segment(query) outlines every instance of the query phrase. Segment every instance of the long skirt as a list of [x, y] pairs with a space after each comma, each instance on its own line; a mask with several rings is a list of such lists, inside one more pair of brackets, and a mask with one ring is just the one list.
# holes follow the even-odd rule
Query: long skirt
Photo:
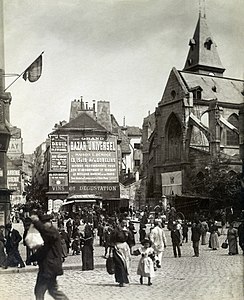
[[114, 248], [113, 254], [115, 266], [115, 281], [121, 284], [125, 283], [129, 283], [128, 276], [128, 271], [126, 266], [119, 255], [118, 254], [116, 250]]
[[238, 254], [238, 251], [237, 238], [233, 237], [235, 238], [228, 238], [229, 252], [229, 254], [236, 255], [234, 254]]
[[93, 246], [88, 245], [84, 245], [82, 248], [82, 270], [93, 270], [94, 268], [94, 262], [93, 251]]

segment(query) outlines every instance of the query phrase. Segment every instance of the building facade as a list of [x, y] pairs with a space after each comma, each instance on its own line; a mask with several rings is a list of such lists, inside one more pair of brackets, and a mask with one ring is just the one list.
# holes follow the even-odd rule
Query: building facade
[[182, 196], [189, 194], [190, 178], [203, 173], [208, 165], [215, 159], [219, 159], [223, 161], [228, 161], [227, 172], [241, 172], [241, 162], [239, 154], [239, 109], [243, 102], [244, 88], [244, 80], [224, 77], [224, 69], [219, 57], [216, 44], [208, 28], [206, 17], [200, 14], [194, 34], [189, 43], [190, 48], [184, 67], [182, 71], [172, 68], [162, 97], [154, 113], [144, 119], [143, 128], [143, 162], [146, 191], [146, 197], [160, 199], [164, 194], [168, 197], [177, 196]]
[[[132, 138], [125, 134], [118, 124], [115, 118], [110, 112], [110, 104], [106, 101], [93, 102], [92, 107], [82, 100], [76, 100], [71, 102], [70, 116], [69, 122], [64, 121], [59, 124], [55, 124], [53, 132], [49, 134], [47, 141], [38, 147], [35, 152], [35, 160], [33, 172], [33, 186], [36, 186], [39, 191], [39, 200], [41, 198], [48, 203], [48, 210], [58, 210], [58, 203], [67, 205], [71, 203], [78, 203], [87, 202], [99, 204], [105, 203], [111, 207], [116, 207], [112, 204], [115, 203], [125, 206], [123, 199], [130, 200], [123, 194], [123, 198], [120, 194], [120, 174], [130, 173], [135, 181], [136, 168], [130, 170], [130, 167], [134, 165], [133, 159], [136, 157], [130, 147], [130, 141]], [[40, 194], [42, 185], [46, 196]], [[131, 158], [126, 158], [126, 164], [124, 161], [126, 156], [131, 156]]]

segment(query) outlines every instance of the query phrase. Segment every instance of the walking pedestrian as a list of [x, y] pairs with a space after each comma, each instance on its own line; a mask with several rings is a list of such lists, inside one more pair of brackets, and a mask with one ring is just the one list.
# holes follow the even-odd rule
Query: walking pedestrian
[[86, 224], [85, 226], [84, 235], [81, 235], [81, 244], [82, 264], [82, 270], [93, 270], [94, 268], [94, 251], [93, 244], [94, 234], [92, 228], [90, 224]]
[[161, 226], [161, 222], [157, 221], [154, 222], [154, 227], [151, 231], [150, 235], [150, 239], [152, 243], [152, 246], [154, 250], [156, 257], [155, 256], [156, 262], [156, 264], [157, 268], [161, 268], [162, 258], [163, 252], [166, 247], [166, 237], [163, 229]]
[[199, 219], [197, 218], [196, 217], [192, 225], [191, 230], [192, 234], [191, 238], [194, 251], [194, 257], [199, 257], [199, 244], [201, 236], [202, 231], [201, 230], [201, 223]]
[[7, 255], [7, 262], [8, 266], [12, 267], [16, 267], [21, 268], [25, 267], [25, 265], [19, 252], [19, 244], [22, 239], [21, 235], [20, 235], [19, 231], [13, 228], [11, 223], [7, 223], [9, 224], [6, 224], [6, 246], [5, 244]]
[[155, 276], [154, 266], [154, 262], [155, 258], [154, 250], [151, 246], [151, 241], [148, 239], [144, 239], [141, 244], [144, 246], [140, 248], [134, 253], [141, 254], [141, 257], [138, 264], [137, 270], [137, 274], [140, 275], [140, 284], [143, 284], [143, 277], [149, 278], [148, 279], [148, 286], [152, 285], [151, 278]]
[[173, 227], [171, 231], [171, 237], [173, 248], [174, 257], [177, 257], [177, 253], [179, 258], [180, 256], [181, 258], [181, 248], [180, 250], [181, 240], [180, 232], [177, 228], [177, 224], [175, 223], [173, 223]]
[[234, 229], [234, 223], [232, 222], [229, 226], [229, 228], [227, 232], [227, 237], [229, 249], [229, 255], [234, 255], [238, 254], [238, 245], [237, 241], [238, 235], [238, 231], [235, 227]]
[[135, 235], [137, 232], [135, 229], [135, 227], [133, 223], [133, 222], [130, 221], [129, 224], [128, 229], [129, 233], [127, 242], [130, 248], [131, 254], [132, 254], [133, 250], [132, 252], [132, 247], [135, 246]]
[[215, 222], [211, 225], [209, 229], [210, 233], [210, 246], [212, 249], [213, 250], [217, 250], [219, 247], [219, 243], [218, 236], [220, 236], [220, 234], [218, 230], [217, 221], [213, 221]]
[[182, 225], [182, 242], [186, 241], [185, 242], [186, 244], [188, 241], [188, 226], [187, 221], [184, 221]]
[[31, 218], [33, 223], [35, 227], [40, 233], [44, 241], [44, 245], [39, 248], [30, 258], [30, 262], [37, 261], [39, 266], [39, 270], [34, 291], [35, 293], [36, 300], [43, 300], [47, 289], [49, 293], [54, 299], [64, 300], [68, 300], [68, 298], [63, 292], [58, 289], [57, 280], [57, 276], [63, 275], [62, 262], [62, 249], [60, 235], [57, 229], [53, 226], [51, 220], [53, 215], [44, 215], [40, 216], [40, 218], [36, 215], [32, 215]]
[[121, 220], [119, 224], [112, 233], [111, 236], [111, 241], [113, 244], [113, 255], [115, 267], [115, 278], [116, 282], [118, 282], [120, 287], [122, 287], [129, 283], [128, 275], [129, 273], [129, 266], [131, 258], [130, 249], [126, 241], [127, 241], [128, 237], [127, 221], [125, 220]]
[[206, 219], [202, 219], [204, 220], [201, 222], [202, 227], [201, 240], [201, 245], [205, 245], [207, 244], [206, 239], [207, 233], [209, 230], [208, 223], [207, 225]]
[[[26, 217], [23, 222], [24, 226], [23, 240], [23, 244], [26, 248], [26, 261], [25, 259], [26, 265], [31, 265], [31, 263], [29, 263], [29, 259], [30, 257], [34, 252], [34, 250], [29, 248], [30, 247], [26, 244], [25, 239], [27, 235], [29, 229], [32, 222], [32, 220], [28, 217]], [[33, 265], [36, 265], [36, 262], [33, 262]]]

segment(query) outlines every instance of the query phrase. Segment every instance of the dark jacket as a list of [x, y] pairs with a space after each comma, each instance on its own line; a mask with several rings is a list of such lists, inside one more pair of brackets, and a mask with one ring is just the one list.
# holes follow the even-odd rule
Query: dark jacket
[[174, 228], [171, 232], [171, 234], [172, 244], [177, 245], [181, 244], [180, 243], [180, 234], [179, 230], [175, 229]]
[[191, 239], [194, 243], [195, 242], [199, 241], [202, 233], [201, 227], [201, 223], [199, 222], [197, 223], [193, 223], [192, 225], [192, 229], [191, 227], [192, 233]]
[[8, 232], [6, 239], [6, 243], [5, 248], [6, 246], [6, 252], [8, 253], [15, 249], [18, 249], [19, 243], [22, 239], [21, 235], [20, 234], [17, 230], [13, 229], [12, 230], [11, 232]]
[[44, 241], [44, 245], [40, 248], [31, 256], [30, 261], [32, 262], [37, 261], [39, 268], [39, 273], [48, 278], [55, 277], [63, 274], [62, 263], [62, 249], [60, 235], [57, 229], [53, 225], [49, 228], [45, 228], [43, 223], [40, 221], [33, 222], [35, 227], [40, 233]]

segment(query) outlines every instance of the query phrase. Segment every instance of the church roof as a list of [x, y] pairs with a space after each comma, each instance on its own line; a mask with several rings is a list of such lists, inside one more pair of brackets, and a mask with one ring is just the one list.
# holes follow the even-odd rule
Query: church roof
[[222, 77], [217, 77], [208, 75], [192, 73], [188, 72], [180, 71], [179, 72], [185, 83], [188, 90], [191, 91], [195, 89], [200, 87], [202, 91], [201, 97], [203, 100], [207, 100], [216, 99], [221, 102], [236, 104], [239, 104], [243, 102], [244, 81], [242, 80], [230, 78]]
[[192, 39], [190, 39], [189, 45], [190, 47], [184, 69], [185, 70], [202, 73], [202, 71], [206, 73], [207, 72], [212, 72], [215, 74], [223, 74], [224, 70], [225, 70], [220, 60], [217, 50], [217, 46], [210, 32], [206, 21], [206, 17], [199, 16], [195, 32]]

